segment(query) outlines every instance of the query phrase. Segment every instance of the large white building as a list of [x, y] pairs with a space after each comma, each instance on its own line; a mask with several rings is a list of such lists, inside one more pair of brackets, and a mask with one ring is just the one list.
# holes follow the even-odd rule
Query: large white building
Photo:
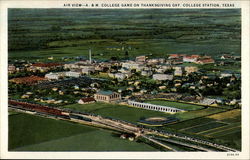
[[138, 62], [139, 63], [137, 63], [133, 61], [128, 61], [130, 62], [126, 62], [122, 63], [122, 67], [132, 70], [130, 69], [136, 69], [136, 71], [141, 71], [143, 69], [144, 65]]
[[45, 78], [46, 78], [50, 80], [57, 80], [63, 77], [64, 77], [64, 72], [60, 72], [54, 73], [51, 72], [47, 74], [46, 73]]
[[153, 79], [156, 80], [173, 80], [173, 75], [169, 74], [153, 74]]
[[45, 75], [45, 78], [52, 80], [57, 80], [66, 76], [69, 77], [73, 77], [77, 78], [80, 77], [81, 73], [77, 72], [67, 71], [69, 72], [60, 72], [52, 73], [52, 72]]
[[65, 72], [65, 76], [69, 77], [73, 77], [77, 78], [80, 77], [81, 73], [77, 72], [69, 71], [70, 72]]

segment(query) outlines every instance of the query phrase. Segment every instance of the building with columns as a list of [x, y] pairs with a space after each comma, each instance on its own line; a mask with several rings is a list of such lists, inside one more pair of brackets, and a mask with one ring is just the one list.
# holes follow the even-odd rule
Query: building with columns
[[145, 109], [151, 110], [158, 111], [162, 112], [175, 113], [183, 111], [186, 111], [184, 110], [172, 107], [157, 105], [146, 103], [137, 102], [129, 100], [128, 103], [129, 105]]
[[114, 92], [110, 91], [101, 91], [97, 92], [95, 95], [94, 93], [94, 97], [96, 101], [109, 102], [114, 101], [121, 100], [121, 94], [119, 93]]

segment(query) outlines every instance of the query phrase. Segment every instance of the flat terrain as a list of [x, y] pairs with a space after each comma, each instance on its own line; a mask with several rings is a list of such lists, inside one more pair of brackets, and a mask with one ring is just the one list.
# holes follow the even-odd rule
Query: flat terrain
[[233, 110], [227, 111], [215, 114], [209, 116], [205, 116], [184, 121], [178, 123], [172, 124], [165, 126], [165, 127], [174, 129], [179, 130], [183, 132], [187, 132], [193, 134], [195, 134], [207, 137], [217, 142], [222, 143], [237, 149], [241, 149], [241, 112], [238, 108]]
[[178, 118], [181, 120], [193, 119], [194, 118], [201, 117], [216, 113], [223, 111], [223, 109], [217, 108], [207, 108], [199, 110], [185, 112], [181, 112], [174, 114], [166, 113], [155, 111], [138, 108], [128, 106], [124, 105], [111, 104], [98, 102], [97, 103], [87, 104], [82, 104], [84, 105], [79, 104], [75, 104], [64, 106], [62, 107], [67, 108], [69, 108], [80, 111], [88, 112], [100, 115], [107, 117], [111, 117], [113, 118], [120, 119], [132, 122], [136, 122], [141, 118], [146, 118], [158, 116], [156, 117], [169, 117], [169, 116]]
[[204, 54], [216, 56], [220, 53], [230, 53], [239, 55], [241, 50], [240, 43], [240, 30], [240, 9], [205, 9], [201, 10], [197, 9], [139, 9], [125, 9], [121, 10], [111, 9], [104, 10], [88, 9], [8, 9], [8, 15], [9, 59], [14, 59], [19, 58], [24, 59], [46, 61], [49, 56], [54, 56], [54, 60], [61, 60], [61, 57], [72, 57], [79, 56], [88, 57], [88, 49], [92, 47], [93, 55], [93, 59], [99, 59], [103, 60], [115, 57], [119, 59], [132, 58], [138, 55], [148, 55], [151, 57], [164, 57], [172, 53], [199, 54]]
[[154, 111], [132, 107], [131, 107], [124, 105], [111, 104], [98, 102], [97, 103], [87, 104], [82, 104], [84, 105], [79, 104], [75, 104], [64, 106], [62, 107], [67, 108], [74, 109], [74, 110], [87, 112], [97, 114], [106, 117], [110, 117], [114, 118], [128, 121], [136, 123], [139, 119], [144, 117], [145, 118], [158, 116], [156, 117], [165, 117], [171, 115], [166, 113]]
[[126, 140], [120, 139], [117, 134], [110, 131], [77, 124], [65, 121], [49, 119], [26, 114], [20, 113], [19, 114], [11, 115], [9, 117], [9, 150], [12, 151], [156, 151], [157, 149], [143, 143], [133, 142]]
[[189, 104], [182, 103], [169, 101], [163, 100], [146, 100], [145, 103], [147, 103], [159, 105], [167, 106], [176, 108], [183, 109], [188, 111], [195, 110], [203, 109], [205, 107], [197, 105]]

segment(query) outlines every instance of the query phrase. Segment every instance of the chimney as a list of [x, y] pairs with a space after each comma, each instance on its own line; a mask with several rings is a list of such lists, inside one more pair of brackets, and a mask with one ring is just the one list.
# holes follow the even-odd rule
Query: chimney
[[91, 49], [89, 49], [89, 60], [90, 64], [92, 64], [91, 51]]

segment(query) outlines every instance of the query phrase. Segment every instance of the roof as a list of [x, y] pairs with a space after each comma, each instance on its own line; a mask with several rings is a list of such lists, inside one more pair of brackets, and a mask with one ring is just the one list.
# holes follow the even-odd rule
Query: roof
[[59, 66], [63, 64], [55, 63], [45, 63], [47, 64], [43, 63], [34, 63], [36, 64], [32, 64], [32, 66], [39, 67], [50, 67]]
[[83, 98], [79, 99], [82, 100], [84, 102], [91, 102], [96, 100], [92, 97], [88, 97], [87, 98]]
[[111, 91], [100, 91], [98, 92], [97, 93], [97, 94], [106, 95], [111, 95], [115, 93]]

